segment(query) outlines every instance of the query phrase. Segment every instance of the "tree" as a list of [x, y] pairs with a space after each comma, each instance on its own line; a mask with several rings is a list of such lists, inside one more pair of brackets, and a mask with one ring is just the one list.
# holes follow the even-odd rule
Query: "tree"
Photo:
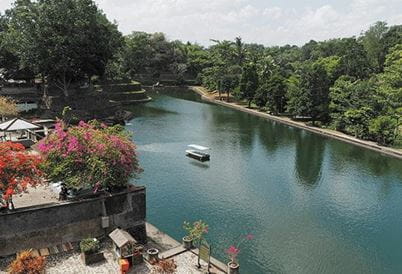
[[14, 53], [18, 56], [23, 67], [31, 67], [35, 73], [40, 74], [46, 79], [50, 80], [55, 86], [62, 90], [65, 96], [69, 95], [69, 88], [71, 83], [96, 75], [103, 76], [107, 64], [121, 44], [121, 35], [116, 25], [109, 22], [104, 14], [100, 11], [92, 0], [42, 0], [33, 2], [29, 0], [17, 0], [8, 17], [8, 40], [14, 49]]
[[316, 120], [326, 120], [329, 114], [328, 109], [329, 97], [328, 99], [329, 89], [329, 80], [325, 69], [321, 63], [305, 63], [300, 70], [300, 75], [297, 81], [293, 81], [292, 85], [287, 96], [290, 99], [288, 103], [288, 110], [297, 115], [308, 117], [310, 117], [314, 125]]
[[381, 40], [382, 50], [381, 49], [379, 60], [380, 64], [380, 68], [382, 69], [386, 58], [386, 55], [391, 51], [389, 50], [398, 44], [402, 44], [402, 25], [394, 25], [396, 26], [391, 26], [386, 33], [382, 36]]
[[13, 100], [9, 98], [0, 96], [0, 113], [1, 121], [3, 121], [5, 117], [6, 118], [10, 117], [17, 116], [19, 112], [18, 108], [14, 100]]
[[42, 173], [39, 167], [41, 161], [40, 157], [26, 152], [24, 146], [18, 143], [4, 142], [0, 144], [0, 191], [2, 194], [1, 198], [5, 201], [5, 205], [9, 208], [9, 203], [13, 209], [14, 206], [12, 200], [12, 195], [21, 193], [29, 186], [36, 186], [42, 182]]
[[248, 107], [250, 108], [251, 107], [251, 103], [254, 98], [256, 91], [258, 87], [258, 76], [256, 68], [256, 65], [253, 63], [249, 63], [251, 64], [246, 64], [243, 68], [242, 74], [241, 76], [239, 88], [240, 88], [240, 94], [242, 99], [246, 99], [248, 102]]
[[392, 117], [388, 116], [379, 116], [371, 121], [369, 127], [369, 132], [378, 143], [382, 145], [392, 145], [395, 140], [397, 136], [398, 122], [398, 120]]
[[366, 52], [363, 46], [354, 38], [344, 38], [342, 42], [343, 51], [341, 63], [343, 74], [358, 78], [363, 79], [368, 77], [370, 73], [370, 65], [367, 56]]
[[383, 73], [379, 75], [379, 89], [384, 92], [385, 95], [389, 97], [391, 104], [394, 109], [402, 107], [402, 43], [397, 45], [390, 49], [390, 53], [386, 57], [385, 65]]
[[43, 168], [49, 178], [55, 181], [62, 181], [70, 188], [92, 187], [99, 185], [104, 188], [110, 189], [123, 187], [127, 185], [130, 178], [141, 172], [136, 155], [135, 146], [121, 126], [108, 127], [95, 121], [88, 123], [80, 122], [78, 126], [72, 127], [65, 129], [62, 122], [57, 123], [55, 132], [50, 135], [37, 146], [44, 156], [44, 161]]
[[365, 49], [367, 53], [367, 56], [371, 69], [376, 72], [379, 72], [381, 68], [381, 54], [383, 50], [382, 40], [384, 36], [388, 29], [386, 22], [378, 21], [367, 30], [360, 38]]
[[286, 102], [286, 92], [287, 88], [286, 85], [285, 78], [281, 76], [278, 70], [272, 72], [272, 75], [263, 79], [260, 79], [259, 82], [261, 83], [257, 91], [254, 99], [257, 106], [262, 107], [267, 107], [271, 111], [276, 114], [283, 112], [285, 108]]
[[345, 131], [350, 134], [357, 138], [361, 138], [366, 139], [369, 137], [369, 123], [373, 116], [373, 112], [371, 108], [367, 107], [362, 107], [358, 109], [351, 109], [347, 110], [344, 114], [345, 118]]

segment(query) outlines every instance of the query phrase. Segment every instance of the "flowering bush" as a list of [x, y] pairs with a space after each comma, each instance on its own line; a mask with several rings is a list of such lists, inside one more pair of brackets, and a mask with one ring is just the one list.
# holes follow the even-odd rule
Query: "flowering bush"
[[42, 273], [45, 268], [46, 261], [45, 261], [44, 257], [38, 256], [34, 256], [30, 250], [28, 251], [24, 251], [19, 254], [13, 262], [9, 265], [8, 272], [12, 274], [38, 274]]
[[45, 139], [39, 143], [38, 147], [44, 157], [43, 169], [51, 180], [58, 181], [63, 181], [67, 187], [74, 188], [79, 188], [87, 186], [94, 186], [108, 188], [121, 187], [127, 185], [129, 178], [141, 172], [136, 155], [135, 146], [130, 137], [121, 126], [117, 126], [109, 127], [96, 121], [92, 121], [87, 123], [81, 121], [78, 126], [66, 128], [60, 120], [56, 125], [55, 131]]
[[195, 241], [200, 241], [202, 238], [204, 234], [208, 233], [208, 225], [204, 222], [201, 220], [197, 221], [196, 221], [192, 224], [188, 223], [190, 222], [185, 221], [183, 225], [184, 230], [187, 232], [189, 238], [190, 238]]
[[236, 245], [231, 245], [226, 251], [227, 254], [229, 258], [232, 263], [237, 263], [237, 258], [240, 252], [240, 246], [247, 240], [251, 240], [255, 237], [251, 234], [247, 234], [247, 235], [241, 237], [241, 238], [238, 244]]
[[4, 142], [0, 144], [0, 191], [3, 195], [2, 199], [8, 201], [13, 194], [17, 194], [22, 192], [26, 189], [28, 185], [35, 186], [41, 182], [42, 173], [39, 168], [41, 160], [39, 156], [33, 155], [26, 152], [24, 146], [18, 143]]

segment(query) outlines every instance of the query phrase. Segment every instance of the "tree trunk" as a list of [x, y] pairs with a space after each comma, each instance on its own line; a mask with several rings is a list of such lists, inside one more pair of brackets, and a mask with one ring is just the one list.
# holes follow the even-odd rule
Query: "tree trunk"
[[62, 90], [65, 97], [68, 97], [69, 95], [68, 89], [71, 82], [71, 80], [67, 80], [66, 73], [67, 72], [63, 72], [60, 79], [55, 81], [56, 86], [61, 90]]
[[227, 92], [227, 102], [229, 102], [230, 98], [229, 100], [230, 93], [228, 89]]
[[249, 100], [248, 103], [248, 108], [251, 108], [251, 101], [253, 100]]

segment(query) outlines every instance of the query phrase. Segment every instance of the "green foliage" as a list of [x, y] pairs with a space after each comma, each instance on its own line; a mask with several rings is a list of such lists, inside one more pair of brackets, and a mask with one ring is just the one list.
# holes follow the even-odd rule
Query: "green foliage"
[[98, 252], [100, 248], [100, 244], [98, 240], [95, 238], [85, 238], [87, 239], [83, 239], [80, 243], [80, 249], [82, 253], [94, 253]]
[[311, 117], [312, 121], [321, 120], [326, 120], [329, 114], [328, 107], [329, 81], [326, 71], [322, 64], [318, 63], [305, 63], [301, 69], [300, 73], [300, 77], [296, 82], [295, 78], [292, 78], [289, 87], [287, 97], [291, 99], [288, 103], [288, 110], [296, 115], [307, 117]]
[[13, 9], [8, 12], [8, 20], [7, 41], [15, 54], [19, 59], [22, 67], [30, 67], [36, 73], [48, 78], [54, 84], [58, 87], [68, 96], [68, 90], [71, 83], [95, 75], [103, 75], [107, 64], [121, 44], [121, 35], [116, 25], [109, 22], [104, 14], [100, 11], [92, 0], [43, 0], [33, 2], [29, 1], [16, 1]]
[[392, 145], [397, 137], [398, 133], [397, 131], [398, 129], [398, 120], [389, 116], [379, 116], [371, 121], [369, 128], [370, 133], [379, 144], [384, 145]]
[[248, 102], [249, 108], [258, 88], [258, 76], [255, 63], [251, 63], [244, 66], [239, 85], [241, 98], [247, 100]]
[[365, 139], [369, 136], [369, 125], [370, 121], [373, 116], [372, 108], [367, 107], [363, 107], [358, 109], [351, 109], [347, 110], [344, 114], [344, 124], [345, 122], [344, 128], [345, 132], [354, 136], [355, 137]]
[[186, 221], [183, 224], [183, 229], [187, 232], [187, 236], [191, 238], [193, 241], [198, 242], [203, 238], [204, 234], [208, 233], [208, 225], [204, 222], [201, 220], [200, 220], [192, 223], [192, 224]]
[[287, 88], [285, 78], [277, 71], [275, 71], [270, 75], [265, 74], [265, 78], [260, 78], [260, 85], [256, 92], [254, 99], [256, 105], [260, 107], [266, 107], [272, 112], [276, 114], [281, 113], [285, 110]]
[[368, 29], [361, 38], [362, 43], [367, 53], [367, 56], [371, 69], [376, 72], [379, 72], [381, 68], [381, 54], [383, 50], [382, 40], [384, 35], [388, 32], [387, 22], [377, 22]]

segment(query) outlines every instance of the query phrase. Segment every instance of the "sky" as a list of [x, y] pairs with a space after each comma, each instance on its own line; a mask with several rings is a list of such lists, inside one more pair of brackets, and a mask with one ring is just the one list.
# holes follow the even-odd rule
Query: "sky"
[[[120, 31], [127, 35], [133, 31], [158, 32], [165, 32], [169, 39], [196, 42], [203, 45], [211, 44], [210, 39], [231, 40], [238, 36], [242, 37], [244, 41], [263, 44], [269, 46], [291, 44], [301, 45], [312, 39], [319, 41], [332, 38], [357, 36], [371, 25], [377, 21], [386, 21], [389, 25], [402, 24], [402, 0], [309, 0], [305, 1], [299, 0], [94, 0], [106, 14], [109, 19], [117, 21]], [[13, 0], [0, 0], [0, 12], [10, 7]]]

